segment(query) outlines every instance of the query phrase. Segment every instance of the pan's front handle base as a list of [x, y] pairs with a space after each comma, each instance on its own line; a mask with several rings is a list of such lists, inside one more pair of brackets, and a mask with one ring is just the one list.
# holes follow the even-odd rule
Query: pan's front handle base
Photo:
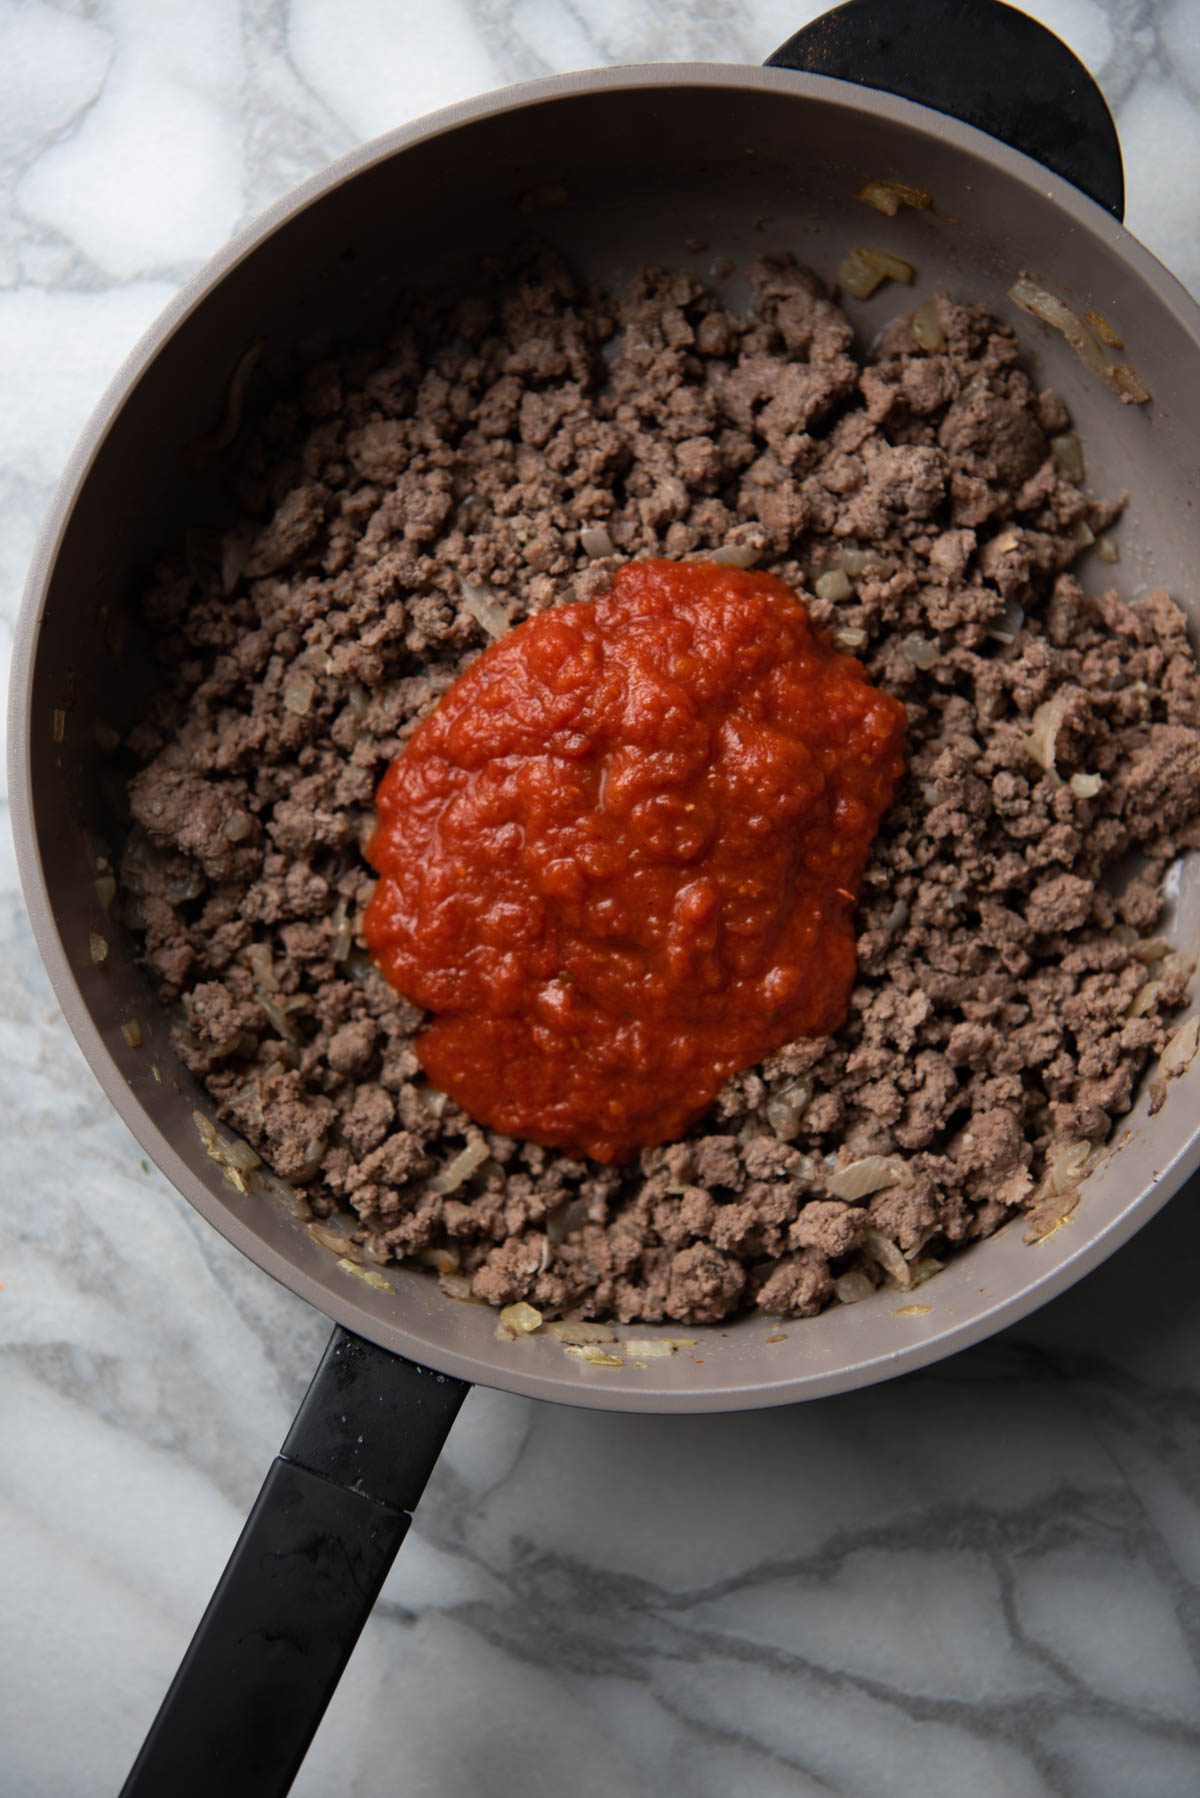
[[1060, 174], [1121, 219], [1124, 213], [1123, 165], [1116, 129], [1101, 90], [1079, 59], [1044, 25], [998, 0], [849, 0], [792, 35], [767, 61], [767, 65], [830, 76], [900, 95], [975, 126]]
[[123, 1790], [122, 1798], [278, 1798], [287, 1792], [386, 1576], [468, 1387], [465, 1383], [420, 1367], [337, 1328]]

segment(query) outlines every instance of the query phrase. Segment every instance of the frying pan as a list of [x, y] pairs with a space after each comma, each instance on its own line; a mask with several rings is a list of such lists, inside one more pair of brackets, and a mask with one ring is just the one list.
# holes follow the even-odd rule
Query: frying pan
[[[171, 1051], [168, 1024], [125, 936], [108, 918], [96, 861], [114, 831], [95, 739], [96, 717], [127, 725], [146, 701], [148, 670], [128, 648], [132, 598], [155, 550], [209, 517], [215, 500], [187, 447], [219, 425], [231, 376], [254, 345], [282, 346], [313, 328], [362, 332], [401, 288], [441, 284], [535, 227], [585, 275], [618, 287], [646, 260], [696, 268], [784, 248], [829, 273], [856, 241], [886, 244], [920, 271], [904, 310], [938, 288], [1012, 314], [1006, 290], [1025, 269], [1081, 311], [1093, 307], [1118, 325], [1154, 403], [1122, 407], [1056, 336], [1021, 319], [1040, 377], [1062, 392], [1084, 437], [1096, 492], [1130, 491], [1119, 584], [1128, 595], [1162, 584], [1193, 609], [1200, 543], [1193, 473], [1200, 464], [1200, 308], [1123, 227], [1121, 155], [1104, 99], [1076, 58], [1043, 27], [993, 0], [853, 0], [794, 36], [762, 67], [651, 64], [545, 79], [452, 107], [364, 146], [271, 208], [183, 290], [119, 372], [70, 460], [33, 564], [19, 626], [11, 699], [11, 783], [19, 867], [40, 949], [66, 1017], [99, 1081], [141, 1144], [193, 1205], [252, 1260], [336, 1320], [330, 1346], [126, 1786], [129, 1794], [286, 1792], [384, 1577], [471, 1381], [577, 1406], [671, 1413], [776, 1405], [851, 1389], [930, 1363], [1015, 1321], [1089, 1271], [1145, 1223], [1200, 1162], [1197, 1063], [1151, 1123], [1143, 1097], [1069, 1227], [1032, 1246], [1013, 1225], [953, 1260], [930, 1290], [927, 1315], [897, 1316], [887, 1293], [789, 1329], [761, 1317], [699, 1329], [693, 1353], [610, 1370], [570, 1360], [544, 1339], [497, 1343], [490, 1310], [449, 1302], [423, 1273], [390, 1269], [393, 1291], [352, 1280], [309, 1236], [277, 1183], [227, 1179], [205, 1148], [209, 1103]], [[936, 208], [882, 220], [852, 198], [870, 178], [895, 178], [932, 192]], [[1181, 947], [1200, 937], [1200, 878], [1184, 867], [1175, 888], [1170, 933]], [[880, 296], [851, 310], [866, 341], [896, 308]], [[94, 930], [112, 943], [99, 967], [88, 956]]]

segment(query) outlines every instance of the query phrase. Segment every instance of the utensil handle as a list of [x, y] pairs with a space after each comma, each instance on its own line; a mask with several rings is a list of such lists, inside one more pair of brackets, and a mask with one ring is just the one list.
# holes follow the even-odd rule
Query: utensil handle
[[1115, 124], [1099, 86], [1074, 53], [1046, 26], [998, 0], [849, 0], [798, 31], [767, 59], [767, 65], [832, 76], [919, 102], [981, 129], [1061, 175], [1121, 219], [1124, 214], [1124, 169]]
[[337, 1328], [121, 1794], [129, 1798], [278, 1798], [287, 1793], [391, 1565], [469, 1386], [398, 1357]]

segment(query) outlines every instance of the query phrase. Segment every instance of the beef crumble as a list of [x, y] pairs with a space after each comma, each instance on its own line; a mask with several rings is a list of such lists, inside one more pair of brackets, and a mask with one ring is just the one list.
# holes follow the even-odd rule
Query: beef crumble
[[[237, 492], [245, 523], [161, 567], [143, 606], [163, 676], [160, 697], [131, 736], [133, 829], [121, 863], [126, 912], [176, 1020], [176, 1047], [231, 1123], [322, 1217], [352, 1218], [353, 1254], [462, 1268], [478, 1298], [600, 1318], [713, 1321], [746, 1306], [797, 1316], [863, 1293], [1061, 1193], [1125, 1110], [1185, 995], [1192, 964], [1155, 938], [1164, 870], [1200, 838], [1200, 676], [1181, 612], [1164, 592], [1134, 604], [1083, 592], [1071, 565], [1121, 509], [1085, 495], [1067, 409], [1029, 379], [1014, 333], [981, 308], [945, 300], [889, 327], [864, 365], [850, 324], [822, 282], [786, 258], [753, 265], [753, 310], [739, 317], [691, 275], [646, 269], [620, 301], [581, 287], [544, 255], [452, 304], [412, 303], [381, 350], [314, 361], [238, 447]], [[422, 1079], [413, 1044], [422, 1015], [391, 992], [365, 956], [356, 928], [374, 879], [359, 849], [376, 783], [416, 725], [490, 637], [535, 611], [598, 591], [620, 558], [717, 554], [774, 571], [908, 709], [910, 771], [877, 841], [860, 908], [860, 971], [847, 1024], [834, 1038], [798, 1041], [730, 1081], [700, 1128], [624, 1168], [601, 1167], [483, 1130]]]

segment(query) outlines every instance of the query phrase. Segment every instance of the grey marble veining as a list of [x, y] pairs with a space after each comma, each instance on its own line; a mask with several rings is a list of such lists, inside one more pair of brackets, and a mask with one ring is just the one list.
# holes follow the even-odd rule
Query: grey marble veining
[[[927, 1798], [1187, 1798], [1200, 1785], [1200, 1228], [1191, 1192], [1093, 1278], [1019, 1329], [924, 1375], [836, 1401], [742, 1418], [659, 1420], [572, 1413], [480, 1391], [472, 1396], [296, 1788], [303, 1794], [686, 1794], [701, 1797], [922, 1793]], [[59, 1016], [32, 947], [5, 832], [0, 838], [0, 1093], [7, 1155], [0, 1227], [0, 1785], [1, 1798], [73, 1798], [115, 1791], [220, 1570], [327, 1332], [322, 1321], [227, 1248], [150, 1169], [95, 1087]], [[0, 637], [7, 656], [17, 595], [39, 520], [76, 431], [120, 358], [186, 275], [264, 203], [364, 136], [473, 91], [557, 69], [655, 57], [759, 60], [817, 8], [766, 0], [637, 5], [631, 0], [229, 0], [0, 0]], [[1042, 0], [1034, 6], [1096, 69], [1115, 107], [1127, 156], [1130, 226], [1194, 288], [1200, 287], [1193, 173], [1200, 165], [1200, 7], [1190, 0]]]

